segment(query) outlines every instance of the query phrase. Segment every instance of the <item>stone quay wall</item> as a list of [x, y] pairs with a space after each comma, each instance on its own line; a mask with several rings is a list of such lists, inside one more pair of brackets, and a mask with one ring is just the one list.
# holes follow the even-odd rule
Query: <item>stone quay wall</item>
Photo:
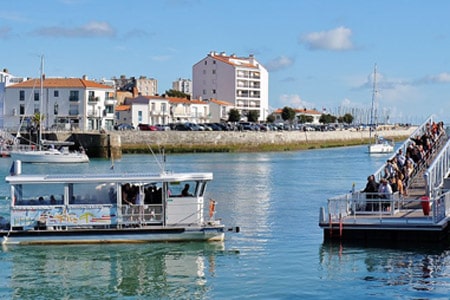
[[[185, 148], [199, 146], [207, 147], [211, 149], [218, 148], [234, 148], [238, 150], [243, 146], [248, 149], [256, 149], [262, 146], [279, 145], [310, 144], [331, 144], [342, 143], [342, 145], [358, 144], [364, 144], [370, 140], [370, 132], [367, 130], [338, 130], [334, 131], [271, 131], [265, 132], [243, 131], [209, 131], [205, 132], [179, 131], [130, 131], [110, 132], [111, 135], [119, 135], [122, 147], [124, 150], [139, 146], [154, 147]], [[398, 141], [406, 138], [412, 134], [417, 127], [400, 127], [400, 128], [378, 131], [378, 135], [388, 138], [392, 138]]]

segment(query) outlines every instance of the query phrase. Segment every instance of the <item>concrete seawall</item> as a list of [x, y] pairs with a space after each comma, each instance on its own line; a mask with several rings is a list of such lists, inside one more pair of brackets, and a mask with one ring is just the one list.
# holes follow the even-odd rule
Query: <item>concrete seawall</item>
[[[111, 132], [110, 135], [119, 135], [124, 152], [135, 151], [141, 148], [144, 151], [150, 147], [154, 149], [158, 147], [164, 147], [172, 150], [178, 148], [187, 151], [191, 148], [195, 151], [201, 151], [202, 147], [210, 151], [228, 151], [239, 151], [244, 150], [253, 151], [264, 148], [268, 150], [283, 150], [285, 146], [289, 148], [285, 150], [307, 148], [309, 144], [314, 148], [320, 147], [320, 144], [327, 144], [331, 146], [364, 144], [369, 142], [369, 138], [370, 134], [368, 130], [339, 130], [335, 131], [318, 132], [316, 131], [309, 132], [299, 131], [268, 131], [270, 132], [234, 131], [230, 132], [224, 131], [195, 132], [185, 131], [160, 131], [156, 132], [148, 131], [133, 131]], [[408, 137], [417, 127], [402, 128], [397, 129], [385, 130], [378, 133], [379, 135], [397, 140], [402, 140]]]

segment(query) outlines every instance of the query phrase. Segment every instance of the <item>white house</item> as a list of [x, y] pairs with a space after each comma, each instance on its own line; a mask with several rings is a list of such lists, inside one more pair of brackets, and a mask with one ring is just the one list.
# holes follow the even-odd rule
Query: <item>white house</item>
[[117, 124], [124, 123], [132, 125], [136, 127], [139, 124], [147, 124], [151, 125], [162, 124], [168, 124], [170, 117], [170, 109], [169, 100], [166, 98], [158, 96], [139, 96], [135, 98], [128, 98], [124, 100], [124, 105], [116, 106], [116, 116]]
[[246, 57], [238, 57], [235, 55], [227, 55], [223, 51], [222, 53], [210, 52], [205, 58], [201, 60], [193, 66], [193, 97], [196, 99], [220, 99], [232, 103], [237, 110], [243, 115], [252, 110], [259, 111], [259, 120], [265, 120], [269, 110], [268, 100], [269, 94], [269, 78], [268, 71], [257, 61], [253, 55]]
[[223, 122], [228, 120], [228, 114], [230, 110], [235, 106], [229, 102], [216, 99], [210, 99], [209, 104], [210, 118], [210, 122]]
[[[298, 118], [302, 115], [308, 116], [312, 118], [312, 122], [309, 123], [312, 124], [320, 124], [319, 120], [322, 114], [322, 113], [316, 110], [309, 110], [305, 108], [306, 109], [294, 109], [295, 113], [295, 116], [294, 123], [297, 124], [299, 119]], [[282, 118], [282, 109], [277, 109], [277, 110], [273, 112], [273, 113], [275, 117], [275, 122], [277, 123], [281, 123], [285, 121]]]
[[114, 124], [114, 107], [116, 103], [115, 95], [115, 91], [113, 87], [88, 80], [84, 78], [46, 78], [43, 75], [43, 80], [37, 79], [32, 79], [6, 87], [5, 95], [4, 118], [4, 128], [10, 130], [17, 131], [20, 126], [29, 125], [34, 114], [39, 113], [44, 116], [43, 121], [43, 127], [49, 129], [72, 129], [89, 130], [112, 129]]

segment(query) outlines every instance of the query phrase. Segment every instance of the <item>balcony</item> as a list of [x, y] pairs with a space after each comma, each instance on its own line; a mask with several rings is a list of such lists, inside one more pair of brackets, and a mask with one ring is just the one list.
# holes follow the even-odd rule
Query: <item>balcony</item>
[[89, 96], [88, 98], [88, 102], [93, 103], [98, 103], [99, 101], [99, 97]]

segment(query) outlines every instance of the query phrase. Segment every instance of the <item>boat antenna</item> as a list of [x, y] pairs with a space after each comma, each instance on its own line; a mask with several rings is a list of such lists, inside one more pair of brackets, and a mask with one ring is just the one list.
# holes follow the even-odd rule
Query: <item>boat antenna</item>
[[374, 120], [375, 118], [375, 123], [377, 122], [376, 118], [377, 112], [377, 108], [376, 99], [378, 91], [377, 88], [377, 64], [374, 65], [373, 80], [373, 89], [372, 98], [371, 111], [370, 120], [369, 135], [370, 139], [372, 136], [372, 131], [373, 131], [372, 127], [374, 124]]

